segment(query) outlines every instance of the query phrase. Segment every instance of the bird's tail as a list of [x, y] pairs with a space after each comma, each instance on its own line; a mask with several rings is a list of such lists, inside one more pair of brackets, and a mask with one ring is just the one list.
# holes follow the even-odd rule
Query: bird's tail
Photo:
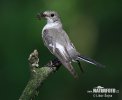
[[77, 60], [82, 61], [84, 61], [97, 66], [100, 67], [105, 67], [105, 66], [101, 64], [90, 58], [82, 55], [81, 55], [77, 57]]

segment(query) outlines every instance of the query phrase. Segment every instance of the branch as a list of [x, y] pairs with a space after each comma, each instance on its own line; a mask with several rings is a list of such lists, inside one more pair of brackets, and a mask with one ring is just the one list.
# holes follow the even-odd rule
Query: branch
[[31, 77], [28, 83], [19, 99], [20, 100], [29, 100], [31, 99], [36, 95], [37, 89], [39, 86], [42, 86], [42, 84], [47, 77], [51, 75], [50, 74], [54, 73], [61, 65], [61, 62], [57, 59], [55, 59], [51, 61], [43, 67], [39, 68], [39, 64], [37, 63], [39, 63], [38, 52], [37, 50], [33, 50], [35, 51], [31, 53], [28, 60], [29, 60], [29, 62], [31, 73]]

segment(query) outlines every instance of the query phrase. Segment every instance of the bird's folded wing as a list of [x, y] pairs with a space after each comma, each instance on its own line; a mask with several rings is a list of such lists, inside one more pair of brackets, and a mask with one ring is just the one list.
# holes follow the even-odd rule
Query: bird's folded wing
[[[60, 45], [61, 44], [56, 44], [55, 54], [64, 66], [74, 77], [75, 78], [79, 77], [78, 76], [76, 72], [71, 64], [71, 62], [67, 52], [66, 48]], [[58, 46], [57, 47], [57, 45], [58, 45]]]

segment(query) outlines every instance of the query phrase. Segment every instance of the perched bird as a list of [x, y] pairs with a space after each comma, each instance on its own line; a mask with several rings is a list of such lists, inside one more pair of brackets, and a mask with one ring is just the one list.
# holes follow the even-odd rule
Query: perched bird
[[74, 77], [75, 78], [79, 77], [78, 76], [71, 63], [72, 61], [74, 62], [78, 62], [79, 65], [81, 69], [82, 69], [80, 65], [80, 62], [78, 61], [84, 61], [100, 67], [103, 67], [103, 65], [102, 65], [94, 60], [93, 60], [90, 58], [82, 55], [78, 52], [69, 38], [67, 34], [64, 30], [62, 26], [62, 24], [59, 16], [57, 12], [53, 11], [46, 11], [42, 13], [37, 14], [39, 19], [44, 18], [47, 20], [47, 24], [44, 27], [42, 31], [42, 38], [46, 47], [48, 48], [50, 52], [58, 58], [64, 66]]

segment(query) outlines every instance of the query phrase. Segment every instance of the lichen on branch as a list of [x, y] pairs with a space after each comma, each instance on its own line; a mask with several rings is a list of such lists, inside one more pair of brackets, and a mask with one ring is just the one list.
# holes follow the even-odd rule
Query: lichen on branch
[[22, 94], [19, 99], [20, 100], [30, 100], [36, 95], [37, 91], [38, 88], [42, 86], [42, 84], [47, 78], [48, 77], [57, 70], [58, 70], [61, 65], [61, 63], [58, 59], [54, 59], [54, 60], [48, 62], [45, 66], [41, 67], [39, 67], [39, 63], [38, 52], [37, 50], [34, 50], [30, 55], [28, 59], [29, 61], [30, 69], [31, 73], [31, 77], [24, 90], [22, 93]]

